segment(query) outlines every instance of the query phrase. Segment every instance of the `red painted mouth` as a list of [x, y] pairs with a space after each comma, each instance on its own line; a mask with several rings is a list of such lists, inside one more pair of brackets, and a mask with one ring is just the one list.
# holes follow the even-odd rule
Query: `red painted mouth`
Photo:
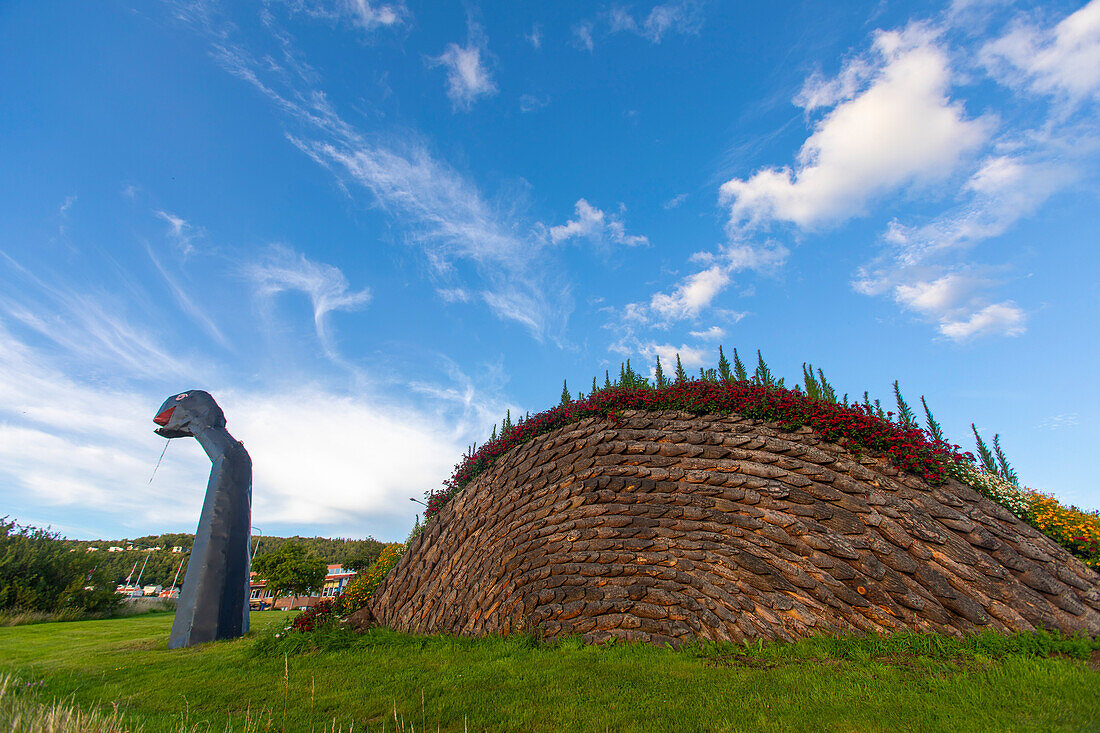
[[176, 407], [173, 406], [165, 410], [152, 419], [154, 422], [162, 427], [167, 425]]

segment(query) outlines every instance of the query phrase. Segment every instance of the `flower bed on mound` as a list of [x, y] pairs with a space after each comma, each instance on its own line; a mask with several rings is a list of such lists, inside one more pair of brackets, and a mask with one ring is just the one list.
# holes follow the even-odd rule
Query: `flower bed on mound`
[[894, 465], [933, 484], [943, 484], [955, 463], [973, 461], [969, 453], [957, 453], [959, 446], [931, 440], [923, 429], [878, 418], [868, 407], [811, 399], [805, 393], [743, 381], [724, 383], [696, 379], [673, 384], [663, 388], [612, 388], [600, 390], [585, 398], [539, 413], [503, 431], [501, 436], [483, 445], [460, 462], [442, 490], [428, 492], [426, 517], [431, 518], [453, 497], [507, 451], [538, 436], [589, 417], [603, 417], [615, 422], [615, 412], [620, 410], [685, 411], [695, 415], [735, 413], [747, 418], [776, 423], [786, 430], [809, 426], [827, 440], [842, 443], [855, 452], [866, 450], [882, 454]]
[[500, 436], [465, 456], [441, 490], [427, 492], [426, 518], [432, 518], [442, 507], [511, 448], [551, 431], [590, 417], [602, 417], [616, 423], [615, 413], [622, 410], [683, 411], [693, 414], [732, 414], [777, 424], [787, 431], [807, 426], [829, 441], [842, 443], [852, 452], [871, 451], [887, 458], [893, 465], [932, 484], [942, 484], [949, 476], [987, 496], [1047, 535], [1096, 570], [1100, 571], [1100, 514], [1065, 506], [1049, 495], [1011, 483], [976, 467], [972, 453], [959, 451], [960, 445], [934, 440], [924, 429], [878, 417], [869, 406], [812, 399], [802, 392], [745, 381], [724, 382], [696, 379], [671, 384], [664, 388], [614, 387], [599, 390], [587, 397], [544, 411], [504, 430]]
[[[735, 414], [773, 424], [790, 431], [807, 425], [828, 441], [843, 443], [852, 452], [871, 451], [888, 459], [894, 465], [933, 484], [943, 484], [949, 476], [971, 487], [1054, 539], [1092, 568], [1100, 571], [1100, 514], [1065, 506], [1047, 494], [1021, 487], [977, 467], [970, 452], [959, 452], [960, 446], [934, 440], [924, 429], [880, 418], [866, 405], [837, 403], [809, 398], [805, 393], [743, 381], [725, 383], [698, 379], [673, 384], [664, 388], [616, 387], [601, 389], [588, 396], [534, 415], [504, 430], [502, 435], [465, 456], [441, 490], [427, 492], [426, 518], [433, 518], [443, 506], [510, 449], [553, 430], [595, 416], [618, 424], [617, 410], [684, 411], [693, 414]], [[291, 624], [293, 631], [308, 632], [338, 625], [339, 620], [363, 607], [406, 550], [406, 544], [394, 543], [386, 545], [372, 567], [353, 580], [342, 594], [300, 613]]]

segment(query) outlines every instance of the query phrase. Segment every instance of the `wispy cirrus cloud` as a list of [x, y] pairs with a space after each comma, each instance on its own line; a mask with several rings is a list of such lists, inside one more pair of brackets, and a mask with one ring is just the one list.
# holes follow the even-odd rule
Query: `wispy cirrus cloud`
[[197, 305], [194, 300], [179, 281], [178, 277], [170, 272], [155, 253], [152, 247], [147, 245], [146, 250], [151, 261], [168, 286], [179, 307], [215, 341], [220, 345], [227, 348], [230, 346], [229, 341], [206, 311]]
[[180, 251], [182, 255], [187, 256], [194, 253], [193, 239], [196, 233], [189, 222], [173, 213], [162, 210], [154, 210], [154, 215], [167, 223], [169, 227], [169, 236]]
[[[187, 530], [197, 519], [210, 463], [194, 441], [175, 440], [152, 484], [148, 480], [164, 442], [152, 433], [151, 414], [167, 394], [198, 386], [211, 391], [226, 412], [232, 434], [245, 443], [254, 461], [254, 520], [270, 532], [280, 526], [299, 532], [304, 525], [358, 536], [367, 531], [387, 540], [403, 538], [413, 518], [407, 500], [440, 483], [464, 445], [481, 438], [504, 408], [496, 387], [453, 372], [436, 382], [407, 383], [374, 375], [396, 372], [376, 359], [369, 374], [360, 368], [351, 380], [314, 371], [307, 380], [269, 363], [260, 350], [244, 365], [248, 376], [236, 375], [210, 356], [201, 334], [160, 327], [172, 299], [141, 297], [144, 292], [159, 292], [155, 283], [137, 281], [125, 298], [110, 298], [96, 288], [48, 275], [51, 284], [5, 255], [5, 280], [17, 286], [18, 299], [0, 298], [0, 478], [9, 490], [8, 503], [23, 516], [47, 507], [55, 524], [80, 534]], [[367, 304], [369, 292], [351, 287], [340, 269], [306, 258], [287, 246], [276, 246], [253, 259], [240, 270], [261, 303], [296, 292], [309, 299], [312, 326], [335, 362], [345, 362], [327, 320], [333, 312], [357, 310]], [[194, 297], [199, 300], [224, 289], [221, 282], [210, 278]], [[302, 347], [283, 324], [268, 337]], [[364, 475], [364, 461], [374, 468]]]
[[[538, 226], [517, 214], [525, 209], [524, 200], [504, 198], [491, 202], [471, 179], [435, 155], [418, 135], [408, 130], [395, 130], [385, 134], [365, 132], [341, 117], [307, 69], [298, 68], [297, 54], [286, 50], [284, 65], [275, 67], [234, 39], [233, 27], [208, 6], [192, 12], [178, 11], [179, 16], [211, 38], [213, 57], [226, 71], [256, 88], [296, 129], [286, 135], [291, 143], [334, 174], [351, 196], [359, 189], [369, 192], [371, 201], [390, 215], [409, 234], [408, 241], [421, 249], [434, 277], [443, 280], [442, 289], [464, 288], [475, 292], [497, 317], [521, 324], [535, 339], [560, 338], [572, 308], [568, 287], [553, 268], [543, 267], [544, 249]], [[460, 281], [455, 261], [472, 262], [480, 282], [476, 285]], [[277, 39], [282, 49], [290, 45], [289, 35], [279, 30]], [[477, 28], [471, 23], [471, 46], [480, 48]]]
[[124, 295], [102, 288], [83, 289], [54, 275], [49, 279], [57, 284], [49, 284], [6, 254], [0, 251], [0, 266], [4, 267], [13, 286], [9, 295], [0, 295], [0, 317], [34, 334], [84, 366], [87, 370], [115, 376], [141, 377], [150, 374], [201, 375], [209, 371], [190, 354], [167, 348], [139, 325], [142, 314], [152, 307], [154, 301], [140, 289], [131, 290]]
[[351, 311], [365, 307], [371, 297], [369, 289], [353, 291], [343, 273], [335, 266], [314, 262], [284, 246], [274, 245], [265, 257], [246, 266], [243, 272], [253, 283], [257, 293], [261, 298], [272, 298], [285, 292], [300, 292], [309, 298], [312, 310], [314, 327], [319, 342], [327, 357], [336, 358], [337, 352], [327, 323], [329, 314], [335, 311]]

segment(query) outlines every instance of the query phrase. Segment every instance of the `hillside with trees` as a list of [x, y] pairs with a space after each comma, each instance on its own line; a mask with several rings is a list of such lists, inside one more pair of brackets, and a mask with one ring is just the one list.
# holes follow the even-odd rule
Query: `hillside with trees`
[[[165, 533], [157, 535], [148, 535], [127, 539], [114, 539], [89, 541], [65, 539], [60, 540], [65, 547], [94, 558], [93, 566], [106, 577], [119, 584], [132, 572], [132, 581], [137, 581], [140, 572], [142, 585], [170, 585], [182, 562], [177, 583], [181, 583], [187, 568], [187, 560], [195, 535], [187, 533]], [[342, 563], [349, 559], [368, 566], [380, 553], [384, 544], [370, 537], [364, 539], [313, 537], [274, 537], [262, 536], [251, 539], [257, 557], [274, 552], [288, 542], [298, 543], [328, 564]], [[108, 552], [109, 547], [134, 548], [116, 552]], [[183, 553], [172, 553], [172, 547], [183, 547]], [[99, 550], [89, 552], [93, 546]]]

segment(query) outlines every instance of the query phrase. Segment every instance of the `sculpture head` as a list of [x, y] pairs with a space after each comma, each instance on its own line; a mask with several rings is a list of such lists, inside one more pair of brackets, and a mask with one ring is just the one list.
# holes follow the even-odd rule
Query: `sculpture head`
[[207, 427], [225, 427], [226, 421], [223, 412], [209, 393], [199, 390], [192, 390], [169, 397], [160, 408], [153, 421], [160, 426], [154, 432], [165, 438], [193, 437]]

